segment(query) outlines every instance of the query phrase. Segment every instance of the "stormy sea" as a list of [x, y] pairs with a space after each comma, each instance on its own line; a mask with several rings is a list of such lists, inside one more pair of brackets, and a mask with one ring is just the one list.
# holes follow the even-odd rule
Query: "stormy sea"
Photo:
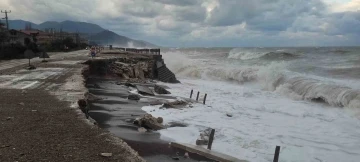
[[163, 117], [165, 123], [174, 122], [184, 122], [188, 127], [177, 127], [160, 130], [161, 138], [168, 139], [179, 142], [194, 144], [201, 131], [208, 128], [216, 129], [214, 142], [212, 146], [213, 150], [234, 156], [240, 159], [259, 162], [272, 161], [276, 146], [281, 146], [280, 161], [287, 162], [335, 162], [339, 161], [358, 162], [360, 157], [360, 47], [304, 47], [302, 48], [180, 48], [162, 49], [162, 54], [166, 64], [176, 75], [182, 84], [162, 84], [170, 87], [173, 94], [183, 97], [189, 97], [191, 90], [200, 91], [200, 101], [207, 92], [207, 105], [197, 104], [187, 109], [161, 109], [157, 106], [146, 106], [142, 109], [155, 116]]

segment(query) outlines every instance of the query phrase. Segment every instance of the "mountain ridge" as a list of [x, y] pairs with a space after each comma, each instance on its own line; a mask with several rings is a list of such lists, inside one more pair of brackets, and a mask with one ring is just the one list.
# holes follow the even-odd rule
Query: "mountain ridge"
[[137, 47], [158, 47], [158, 46], [143, 40], [137, 40], [126, 37], [118, 34], [112, 31], [105, 29], [98, 25], [93, 23], [73, 21], [67, 20], [59, 22], [55, 21], [46, 21], [42, 23], [38, 24], [23, 20], [9, 20], [9, 28], [11, 29], [20, 30], [25, 29], [26, 24], [31, 24], [32, 28], [36, 29], [43, 30], [51, 28], [57, 31], [61, 30], [65, 32], [77, 33], [81, 33], [83, 35], [88, 35], [85, 37], [91, 41], [89, 42], [95, 42], [101, 45], [107, 45], [112, 44], [116, 46]]

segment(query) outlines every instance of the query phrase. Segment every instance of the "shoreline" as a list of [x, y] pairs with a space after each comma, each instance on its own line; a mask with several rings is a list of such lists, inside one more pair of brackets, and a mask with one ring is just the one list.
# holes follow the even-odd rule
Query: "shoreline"
[[[142, 107], [149, 106], [151, 102], [157, 101], [158, 98], [163, 100], [170, 99], [176, 99], [176, 97], [164, 96], [158, 96], [152, 97], [146, 96], [142, 96], [139, 102], [128, 100], [127, 98], [130, 94], [131, 89], [123, 84], [118, 84], [124, 80], [122, 80], [116, 77], [112, 77], [107, 73], [105, 79], [100, 79], [98, 75], [93, 75], [85, 74], [84, 77], [86, 81], [86, 86], [89, 92], [94, 95], [104, 99], [97, 101], [89, 101], [89, 114], [91, 118], [98, 122], [98, 126], [109, 131], [113, 134], [121, 138], [142, 156], [145, 160], [157, 162], [160, 161], [172, 161], [176, 156], [182, 161], [188, 162], [197, 161], [214, 161], [196, 154], [188, 153], [191, 158], [183, 158], [185, 151], [169, 147], [170, 140], [165, 140], [160, 138], [160, 134], [156, 131], [152, 131], [144, 133], [140, 133], [137, 128], [140, 128], [132, 123], [135, 118], [145, 116], [146, 112], [142, 110]], [[149, 83], [139, 83], [142, 85], [153, 87], [156, 83], [151, 82]], [[129, 83], [135, 83], [130, 81]]]

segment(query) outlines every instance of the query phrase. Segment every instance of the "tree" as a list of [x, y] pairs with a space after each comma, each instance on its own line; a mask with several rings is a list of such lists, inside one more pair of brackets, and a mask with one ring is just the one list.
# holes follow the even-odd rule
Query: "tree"
[[3, 27], [5, 25], [2, 23], [0, 23], [0, 43], [1, 45], [8, 40], [9, 36], [8, 35], [7, 29], [6, 31]]
[[70, 48], [73, 48], [75, 44], [74, 45], [74, 41], [73, 38], [69, 37], [68, 37], [64, 39], [63, 42], [64, 45]]

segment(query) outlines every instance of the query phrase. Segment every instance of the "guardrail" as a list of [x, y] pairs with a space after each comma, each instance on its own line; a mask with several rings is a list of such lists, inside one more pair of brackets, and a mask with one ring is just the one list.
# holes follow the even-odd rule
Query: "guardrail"
[[147, 53], [160, 55], [160, 49], [148, 49], [144, 48], [146, 49], [129, 48], [115, 48], [118, 49], [122, 51], [131, 52], [138, 53], [147, 54]]

